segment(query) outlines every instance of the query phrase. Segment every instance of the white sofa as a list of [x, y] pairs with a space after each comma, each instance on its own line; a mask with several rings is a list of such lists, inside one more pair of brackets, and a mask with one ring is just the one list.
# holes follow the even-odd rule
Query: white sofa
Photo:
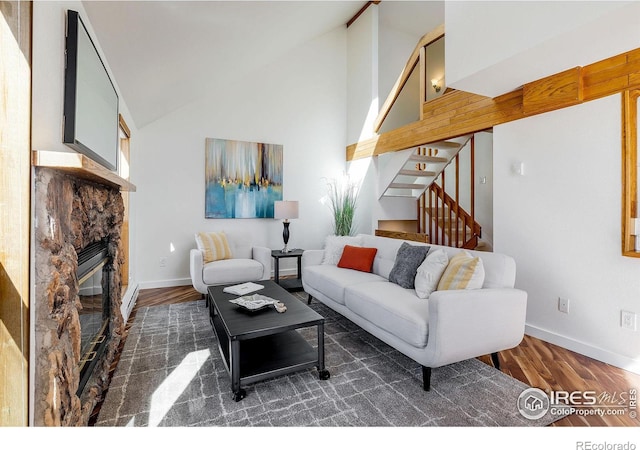
[[[357, 235], [361, 240], [360, 246], [377, 248], [371, 274], [322, 263], [325, 250], [306, 250], [302, 258], [302, 281], [309, 303], [315, 298], [381, 340], [422, 365], [424, 391], [430, 389], [431, 369], [483, 355], [491, 354], [494, 364], [499, 367], [497, 352], [518, 346], [524, 335], [527, 293], [514, 287], [516, 270], [514, 258], [501, 254], [469, 251], [472, 256], [480, 256], [486, 274], [481, 290], [435, 290], [428, 299], [419, 298], [414, 289], [406, 289], [388, 280], [398, 250], [404, 240], [367, 235]], [[450, 258], [461, 249], [414, 242], [407, 242], [412, 245], [427, 245], [431, 247], [430, 252], [442, 247]]]
[[190, 249], [190, 274], [194, 288], [206, 297], [208, 286], [267, 280], [271, 278], [271, 250], [265, 247], [252, 245], [251, 237], [244, 233], [225, 230], [232, 258], [205, 263], [202, 250], [196, 249]]

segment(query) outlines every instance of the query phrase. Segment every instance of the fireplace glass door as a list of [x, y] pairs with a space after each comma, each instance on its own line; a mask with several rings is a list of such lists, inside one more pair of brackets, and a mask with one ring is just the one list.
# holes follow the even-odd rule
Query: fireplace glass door
[[81, 251], [78, 255], [78, 280], [79, 286], [78, 297], [81, 307], [78, 311], [80, 323], [81, 339], [80, 380], [78, 391], [79, 396], [91, 375], [95, 366], [105, 349], [110, 333], [110, 317], [109, 272], [108, 268], [110, 259], [105, 241], [93, 244]]

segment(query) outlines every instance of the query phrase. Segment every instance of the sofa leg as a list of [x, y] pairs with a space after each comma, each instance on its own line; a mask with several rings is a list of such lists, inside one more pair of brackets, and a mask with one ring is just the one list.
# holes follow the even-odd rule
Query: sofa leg
[[495, 368], [498, 370], [500, 370], [500, 364], [499, 357], [497, 352], [495, 352], [491, 354], [491, 359]]
[[426, 391], [430, 391], [431, 368], [429, 367], [422, 366], [423, 384], [423, 390]]
[[308, 294], [307, 304], [310, 305], [313, 298], [311, 294]]

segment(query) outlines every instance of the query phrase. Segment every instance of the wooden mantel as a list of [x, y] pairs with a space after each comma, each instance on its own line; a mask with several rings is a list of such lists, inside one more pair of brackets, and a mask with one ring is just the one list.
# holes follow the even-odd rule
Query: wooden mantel
[[83, 154], [67, 152], [47, 151], [39, 151], [37, 150], [32, 152], [32, 165], [38, 167], [43, 167], [60, 170], [71, 174], [80, 178], [114, 187], [122, 191], [135, 192], [137, 187], [128, 181], [98, 164]]

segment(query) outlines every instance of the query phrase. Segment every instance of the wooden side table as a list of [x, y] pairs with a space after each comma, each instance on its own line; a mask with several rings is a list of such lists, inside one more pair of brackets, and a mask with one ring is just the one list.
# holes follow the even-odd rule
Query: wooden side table
[[[301, 277], [301, 260], [304, 249], [294, 249], [286, 253], [285, 253], [280, 250], [272, 250], [271, 254], [274, 259], [274, 281], [288, 291], [292, 292], [295, 291], [302, 291], [303, 289]], [[279, 260], [282, 258], [297, 258], [297, 278], [287, 278], [280, 280], [279, 271]]]

